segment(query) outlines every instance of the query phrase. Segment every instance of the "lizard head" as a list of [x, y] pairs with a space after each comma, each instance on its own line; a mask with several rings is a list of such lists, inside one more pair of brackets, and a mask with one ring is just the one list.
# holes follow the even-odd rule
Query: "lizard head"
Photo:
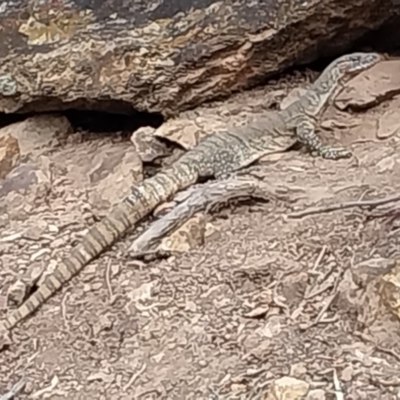
[[334, 62], [335, 66], [343, 77], [348, 76], [352, 76], [358, 73], [371, 67], [379, 62], [383, 60], [383, 58], [380, 54], [376, 53], [365, 53], [357, 52], [340, 57]]

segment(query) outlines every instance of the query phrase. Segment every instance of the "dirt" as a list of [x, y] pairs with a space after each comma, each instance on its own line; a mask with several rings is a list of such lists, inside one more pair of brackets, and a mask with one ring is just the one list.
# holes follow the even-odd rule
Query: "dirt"
[[[204, 243], [185, 252], [149, 262], [131, 259], [126, 252], [138, 232], [132, 232], [91, 263], [33, 315], [13, 330], [12, 343], [0, 353], [0, 394], [5, 393], [24, 375], [28, 381], [17, 399], [278, 399], [276, 386], [284, 381], [288, 386], [300, 381], [309, 399], [353, 399], [399, 399], [400, 378], [400, 320], [382, 303], [372, 270], [390, 258], [398, 258], [400, 234], [396, 227], [396, 212], [391, 221], [385, 216], [388, 205], [380, 210], [356, 207], [297, 218], [290, 218], [292, 212], [350, 201], [380, 198], [400, 192], [400, 131], [387, 125], [398, 123], [400, 99], [392, 89], [390, 97], [378, 96], [380, 101], [359, 112], [338, 110], [332, 105], [324, 118], [322, 137], [352, 147], [355, 156], [349, 160], [327, 161], [296, 149], [261, 161], [251, 172], [260, 178], [279, 186], [289, 199], [231, 204], [212, 215], [211, 222], [219, 234], [204, 238]], [[18, 280], [29, 286], [44, 269], [51, 268], [86, 231], [88, 226], [105, 213], [108, 207], [145, 174], [130, 141], [118, 136], [102, 136], [85, 132], [72, 133], [60, 119], [56, 134], [27, 150], [29, 157], [7, 177], [0, 188], [2, 216], [0, 220], [0, 307], [3, 316], [13, 308], [6, 296]], [[294, 74], [255, 91], [244, 93], [184, 115], [180, 119], [213, 124], [215, 120], [240, 122], [265, 109], [276, 107], [293, 87], [306, 86], [305, 76]], [[200, 137], [193, 132], [185, 137], [170, 135], [171, 140], [189, 149]], [[383, 140], [377, 138], [378, 129], [384, 130]], [[142, 230], [152, 222], [149, 218], [138, 230]], [[390, 111], [390, 119], [383, 118]]]

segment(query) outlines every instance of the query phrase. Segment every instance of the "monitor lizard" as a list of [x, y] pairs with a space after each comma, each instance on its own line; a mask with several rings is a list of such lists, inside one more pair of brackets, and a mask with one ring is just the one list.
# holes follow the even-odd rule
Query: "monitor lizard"
[[120, 203], [113, 207], [108, 215], [92, 226], [83, 238], [57, 266], [38, 288], [24, 303], [10, 313], [0, 325], [0, 337], [32, 313], [86, 265], [95, 258], [156, 207], [180, 190], [187, 188], [202, 178], [213, 177], [217, 179], [248, 166], [264, 155], [289, 147], [298, 140], [310, 150], [327, 159], [337, 159], [351, 157], [351, 151], [344, 149], [337, 149], [324, 145], [315, 133], [318, 119], [330, 100], [341, 90], [343, 81], [371, 67], [384, 58], [376, 53], [353, 53], [334, 60], [300, 98], [283, 110], [269, 113], [253, 121], [246, 126], [238, 127], [213, 135], [208, 136], [195, 147], [187, 152], [171, 166], [140, 183]]

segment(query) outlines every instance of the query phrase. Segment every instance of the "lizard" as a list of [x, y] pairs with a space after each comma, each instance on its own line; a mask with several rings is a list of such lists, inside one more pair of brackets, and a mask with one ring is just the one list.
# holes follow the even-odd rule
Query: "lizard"
[[108, 215], [93, 225], [86, 234], [57, 265], [55, 269], [33, 293], [16, 309], [11, 312], [0, 326], [0, 335], [7, 333], [37, 309], [92, 260], [98, 256], [159, 205], [178, 192], [194, 184], [203, 178], [213, 177], [219, 179], [227, 176], [254, 163], [263, 156], [283, 147], [287, 149], [298, 141], [321, 157], [334, 160], [351, 157], [351, 151], [324, 145], [315, 132], [319, 117], [332, 99], [340, 90], [345, 80], [371, 67], [383, 59], [379, 53], [353, 53], [338, 58], [330, 63], [315, 82], [310, 85], [306, 93], [283, 110], [272, 112], [244, 126], [236, 127], [206, 137], [167, 168], [144, 180], [138, 185], [131, 188], [129, 194], [119, 203], [112, 207]]

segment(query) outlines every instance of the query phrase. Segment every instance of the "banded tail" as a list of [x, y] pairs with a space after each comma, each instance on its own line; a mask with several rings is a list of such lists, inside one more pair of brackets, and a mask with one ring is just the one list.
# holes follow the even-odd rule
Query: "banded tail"
[[190, 158], [184, 156], [169, 168], [144, 181], [132, 189], [131, 193], [112, 209], [110, 213], [99, 222], [95, 224], [83, 238], [57, 266], [53, 273], [47, 276], [43, 284], [17, 309], [11, 312], [0, 327], [0, 333], [4, 330], [10, 330], [37, 309], [85, 266], [89, 262], [98, 256], [104, 250], [112, 244], [137, 222], [152, 211], [156, 206], [165, 201], [172, 195], [196, 182], [198, 175], [196, 163], [190, 162]]

